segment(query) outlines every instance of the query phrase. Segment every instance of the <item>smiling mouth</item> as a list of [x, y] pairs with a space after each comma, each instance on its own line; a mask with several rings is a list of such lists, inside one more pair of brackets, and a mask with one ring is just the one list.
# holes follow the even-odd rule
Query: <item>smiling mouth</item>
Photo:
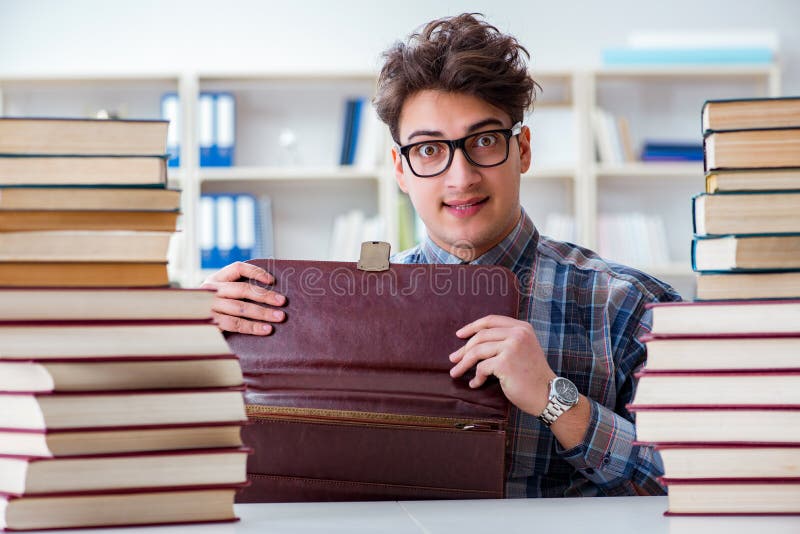
[[446, 207], [451, 208], [458, 210], [465, 211], [475, 206], [483, 204], [488, 201], [489, 197], [485, 197], [481, 199], [471, 199], [466, 202], [450, 203], [445, 202], [443, 203]]

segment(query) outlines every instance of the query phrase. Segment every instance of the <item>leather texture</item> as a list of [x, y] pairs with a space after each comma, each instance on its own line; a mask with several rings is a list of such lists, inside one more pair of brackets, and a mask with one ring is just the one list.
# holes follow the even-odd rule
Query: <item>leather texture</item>
[[245, 398], [251, 423], [243, 428], [243, 441], [256, 451], [248, 460], [248, 478], [252, 484], [238, 495], [237, 502], [269, 502], [478, 498], [500, 498], [504, 494], [507, 442], [508, 404], [496, 379], [475, 390], [467, 386], [470, 376], [451, 379], [449, 354], [466, 343], [454, 333], [464, 325], [491, 313], [516, 317], [519, 300], [516, 277], [504, 267], [461, 265], [392, 265], [388, 272], [363, 272], [354, 263], [281, 260], [250, 260], [276, 277], [273, 289], [287, 297], [285, 323], [276, 324], [272, 336], [227, 335], [229, 346], [240, 358], [246, 386]]

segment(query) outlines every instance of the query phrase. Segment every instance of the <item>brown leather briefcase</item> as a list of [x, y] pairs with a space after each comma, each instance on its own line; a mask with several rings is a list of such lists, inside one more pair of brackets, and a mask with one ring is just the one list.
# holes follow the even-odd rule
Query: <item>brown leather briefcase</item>
[[454, 334], [459, 328], [490, 313], [516, 317], [519, 298], [515, 276], [503, 267], [459, 265], [393, 265], [380, 272], [361, 271], [355, 263], [275, 260], [250, 260], [276, 276], [275, 290], [287, 296], [285, 323], [275, 325], [275, 332], [267, 337], [233, 334], [227, 338], [232, 350], [239, 356], [245, 377], [247, 413], [251, 423], [243, 428], [243, 441], [254, 449], [247, 468], [250, 485], [238, 495], [237, 502], [265, 502], [492, 498], [504, 497], [507, 440], [508, 404], [497, 381], [492, 378], [482, 388], [470, 389], [467, 377], [451, 379], [449, 354], [466, 343]]

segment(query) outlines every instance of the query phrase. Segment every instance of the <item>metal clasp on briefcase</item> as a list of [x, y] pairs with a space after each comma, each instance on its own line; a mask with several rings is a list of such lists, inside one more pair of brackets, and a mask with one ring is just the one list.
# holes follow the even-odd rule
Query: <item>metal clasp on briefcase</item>
[[367, 271], [384, 271], [389, 269], [390, 244], [386, 242], [374, 241], [362, 242], [360, 257], [356, 267], [360, 270]]

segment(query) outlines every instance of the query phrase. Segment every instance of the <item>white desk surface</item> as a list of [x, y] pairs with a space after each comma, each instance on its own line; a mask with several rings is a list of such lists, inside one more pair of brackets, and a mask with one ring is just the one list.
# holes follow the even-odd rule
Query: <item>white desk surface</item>
[[728, 534], [800, 534], [800, 517], [663, 517], [668, 502], [666, 497], [617, 497], [610, 498], [525, 499], [460, 501], [416, 501], [396, 502], [249, 504], [235, 506], [240, 522], [159, 527], [75, 530], [65, 531], [69, 534], [282, 534], [320, 533], [329, 534], [517, 534], [559, 534], [563, 532], [587, 534], [712, 534], [718, 532]]

